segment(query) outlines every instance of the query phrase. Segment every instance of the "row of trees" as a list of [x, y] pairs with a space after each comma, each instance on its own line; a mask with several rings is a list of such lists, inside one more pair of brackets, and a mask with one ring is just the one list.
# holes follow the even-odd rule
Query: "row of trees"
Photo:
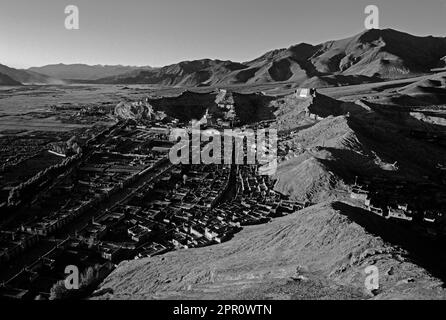
[[95, 286], [98, 282], [102, 280], [102, 276], [100, 270], [101, 266], [97, 263], [96, 265], [88, 267], [85, 272], [80, 274], [79, 288], [75, 290], [73, 289], [68, 289], [65, 282], [67, 280], [60, 280], [54, 284], [50, 291], [50, 295], [49, 300], [57, 300], [75, 298], [87, 293], [91, 287]]
[[56, 178], [67, 170], [77, 161], [81, 158], [81, 154], [77, 153], [71, 157], [67, 158], [60, 163], [56, 164], [45, 169], [41, 171], [32, 177], [28, 180], [18, 185], [12, 189], [9, 194], [8, 201], [8, 206], [12, 207], [17, 205], [22, 202], [30, 201], [34, 195], [42, 188], [46, 181], [50, 181]]
[[[75, 135], [65, 143], [64, 147], [74, 153], [74, 154], [58, 164], [49, 167], [41, 171], [28, 180], [16, 186], [9, 192], [8, 201], [8, 206], [11, 207], [17, 206], [19, 203], [31, 200], [36, 193], [41, 189], [45, 182], [54, 179], [67, 170], [82, 158], [82, 156], [86, 151], [81, 148], [77, 137]], [[86, 146], [103, 137], [119, 127], [119, 124], [125, 125], [125, 121], [109, 127], [87, 141]]]

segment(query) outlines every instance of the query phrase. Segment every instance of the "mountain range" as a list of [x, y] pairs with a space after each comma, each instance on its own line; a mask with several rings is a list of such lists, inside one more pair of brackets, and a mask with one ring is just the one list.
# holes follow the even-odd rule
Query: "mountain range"
[[42, 74], [27, 70], [16, 69], [0, 64], [0, 85], [12, 85], [45, 84], [61, 84], [64, 82], [60, 80], [43, 74]]
[[82, 64], [73, 64], [69, 65], [63, 64], [54, 64], [52, 65], [48, 65], [41, 67], [33, 67], [28, 69], [28, 70], [49, 76], [55, 78], [67, 80], [96, 80], [101, 78], [110, 77], [126, 74], [132, 74], [130, 72], [151, 69], [150, 67], [123, 66], [121, 65], [93, 65], [93, 66]]
[[[91, 66], [79, 64], [69, 65], [59, 64], [20, 70], [0, 66], [0, 75], [3, 74], [23, 84], [34, 83], [53, 84], [59, 82], [74, 82], [104, 84], [153, 84], [171, 86], [219, 86], [243, 84], [256, 84], [278, 82], [293, 82], [299, 85], [310, 87], [321, 87], [354, 84], [409, 77], [428, 73], [433, 69], [446, 67], [446, 37], [419, 37], [391, 29], [372, 29], [345, 39], [330, 41], [316, 45], [301, 43], [287, 48], [272, 50], [253, 60], [245, 62], [237, 62], [206, 59], [182, 62], [158, 68], [122, 66]], [[3, 77], [0, 83], [11, 81]]]

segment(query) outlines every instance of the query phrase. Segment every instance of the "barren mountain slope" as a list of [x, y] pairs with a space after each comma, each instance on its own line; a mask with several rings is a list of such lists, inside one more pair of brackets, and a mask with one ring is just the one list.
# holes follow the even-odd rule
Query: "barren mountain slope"
[[23, 84], [63, 84], [63, 81], [49, 77], [50, 76], [43, 75], [35, 72], [11, 68], [7, 66], [0, 64], [0, 73], [1, 73], [9, 77], [15, 81], [19, 82]]
[[16, 81], [7, 75], [0, 73], [0, 85], [11, 86], [21, 85], [22, 84], [18, 81]]
[[[373, 234], [376, 230], [387, 230], [386, 225], [374, 219], [364, 227], [355, 222], [363, 213], [345, 203], [335, 202], [320, 204], [264, 225], [247, 227], [230, 241], [222, 244], [209, 247], [176, 251], [161, 256], [123, 263], [104, 281], [96, 298], [105, 299], [304, 299], [312, 298], [329, 299], [359, 299], [372, 297], [364, 287], [366, 266], [374, 264], [379, 268], [381, 288], [375, 298], [417, 298], [444, 299], [446, 295], [441, 286], [441, 282], [428, 275], [425, 270], [410, 262], [405, 251], [392, 246]], [[405, 231], [395, 226], [394, 233], [404, 235]]]
[[330, 41], [317, 45], [302, 43], [290, 47], [286, 49], [278, 49], [268, 52], [254, 60], [241, 63], [226, 61], [206, 59], [191, 61], [185, 61], [160, 68], [140, 71], [99, 79], [97, 83], [136, 83], [189, 86], [221, 86], [237, 84], [252, 84], [279, 82], [291, 82], [308, 87], [321, 87], [374, 82], [384, 79], [393, 79], [427, 73], [432, 69], [444, 65], [444, 57], [446, 53], [446, 39], [442, 38], [413, 36], [405, 33], [390, 29], [383, 30], [367, 30], [357, 35], [345, 39]]

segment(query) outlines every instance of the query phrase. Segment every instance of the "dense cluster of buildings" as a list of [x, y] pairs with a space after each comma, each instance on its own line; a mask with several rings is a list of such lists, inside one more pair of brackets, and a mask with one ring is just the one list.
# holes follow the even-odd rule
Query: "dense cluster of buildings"
[[[135, 259], [157, 255], [172, 250], [205, 246], [222, 242], [230, 238], [244, 226], [266, 222], [272, 218], [294, 212], [303, 208], [305, 204], [290, 201], [283, 196], [273, 191], [274, 181], [267, 177], [258, 175], [258, 165], [247, 166], [213, 165], [180, 165], [171, 167], [153, 179], [148, 181], [129, 197], [91, 219], [89, 223], [67, 239], [58, 242], [56, 248], [23, 270], [0, 289], [4, 296], [22, 298], [31, 291], [47, 298], [52, 284], [58, 279], [63, 279], [62, 265], [70, 263], [76, 265], [80, 264], [84, 268], [91, 266], [104, 269], [104, 275], [108, 274], [116, 263], [126, 259]], [[28, 225], [24, 225], [19, 234], [28, 236], [14, 239], [16, 241], [26, 241], [30, 243], [53, 233], [59, 228], [54, 226], [44, 232]], [[2, 233], [2, 238], [11, 239], [12, 234]], [[50, 219], [43, 219], [37, 223], [50, 223]]]
[[224, 237], [226, 225], [217, 220], [213, 221], [210, 213], [225, 194], [229, 186], [230, 166], [214, 165], [205, 166], [198, 165], [183, 167], [174, 167], [164, 173], [136, 193], [116, 210], [126, 212], [125, 217], [121, 224], [115, 226], [111, 233], [114, 240], [118, 238], [125, 243], [132, 242], [136, 249], [132, 255], [141, 257], [155, 254], [176, 248], [187, 248], [207, 245], [214, 242], [221, 242]]
[[[163, 139], [169, 135], [167, 129], [155, 128], [137, 128], [132, 125], [124, 125], [111, 135], [110, 139], [98, 142], [90, 141], [89, 147], [92, 151], [81, 164], [72, 168], [64, 178], [53, 185], [51, 189], [30, 208], [28, 213], [22, 217], [18, 217], [10, 224], [8, 229], [3, 228], [0, 235], [0, 267], [5, 271], [9, 262], [22, 255], [37, 245], [44, 247], [44, 243], [51, 237], [58, 237], [70, 232], [71, 227], [82, 227], [78, 220], [90, 215], [94, 217], [97, 213], [101, 204], [117, 194], [145, 174], [158, 167], [164, 165], [168, 162], [166, 153], [168, 141]], [[115, 223], [119, 223], [124, 216], [114, 212], [110, 213], [83, 229], [81, 235], [73, 237], [80, 241], [99, 239]], [[106, 260], [113, 254], [114, 246], [103, 244], [96, 254]]]
[[[266, 177], [259, 176], [256, 171], [257, 166], [233, 168], [226, 165], [190, 165], [173, 167], [143, 187], [131, 197], [88, 225], [85, 229], [77, 233], [78, 239], [90, 242], [101, 256], [114, 262], [118, 260], [151, 256], [175, 249], [198, 247], [222, 242], [229, 238], [243, 226], [265, 222], [274, 217], [299, 210], [305, 205], [289, 201], [272, 190], [273, 182]], [[224, 201], [229, 197], [230, 201]]]
[[[123, 121], [86, 142], [81, 140], [82, 155], [77, 163], [48, 187], [48, 192], [33, 202], [27, 214], [16, 218], [0, 235], [0, 273], [11, 273], [17, 265], [24, 266], [10, 277], [1, 276], [0, 295], [11, 298], [49, 298], [54, 284], [65, 278], [64, 266], [75, 265], [82, 271], [93, 266], [104, 278], [120, 261], [154, 256], [172, 250], [206, 246], [223, 242], [229, 239], [244, 226], [266, 222], [273, 218], [302, 209], [306, 204], [289, 201], [285, 196], [273, 191], [274, 181], [270, 178], [259, 174], [259, 164], [250, 165], [224, 164], [172, 165], [168, 159], [168, 154], [172, 144], [169, 140], [171, 128], [180, 124], [174, 123]], [[230, 116], [214, 119], [209, 115], [209, 123], [220, 129], [232, 126], [237, 119], [231, 101], [222, 99], [220, 108], [225, 109]], [[270, 121], [262, 121], [243, 128], [250, 129], [268, 128]], [[16, 263], [18, 258], [26, 262]]]

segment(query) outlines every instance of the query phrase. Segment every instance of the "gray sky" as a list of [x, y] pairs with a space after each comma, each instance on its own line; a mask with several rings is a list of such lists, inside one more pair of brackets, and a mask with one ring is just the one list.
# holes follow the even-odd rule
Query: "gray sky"
[[[124, 1], [96, 0], [0, 0], [0, 63], [20, 68], [55, 63], [117, 64], [161, 66], [181, 61], [205, 58], [239, 61], [251, 60], [271, 49], [286, 47], [301, 42], [316, 44], [324, 41], [344, 38], [360, 32], [364, 29], [364, 8], [371, 3], [380, 8], [380, 27], [396, 29], [417, 35], [446, 36], [446, 0], [246, 0], [128, 0]], [[64, 28], [65, 15], [64, 10], [68, 4], [78, 5], [80, 12], [80, 30], [69, 31]]]

